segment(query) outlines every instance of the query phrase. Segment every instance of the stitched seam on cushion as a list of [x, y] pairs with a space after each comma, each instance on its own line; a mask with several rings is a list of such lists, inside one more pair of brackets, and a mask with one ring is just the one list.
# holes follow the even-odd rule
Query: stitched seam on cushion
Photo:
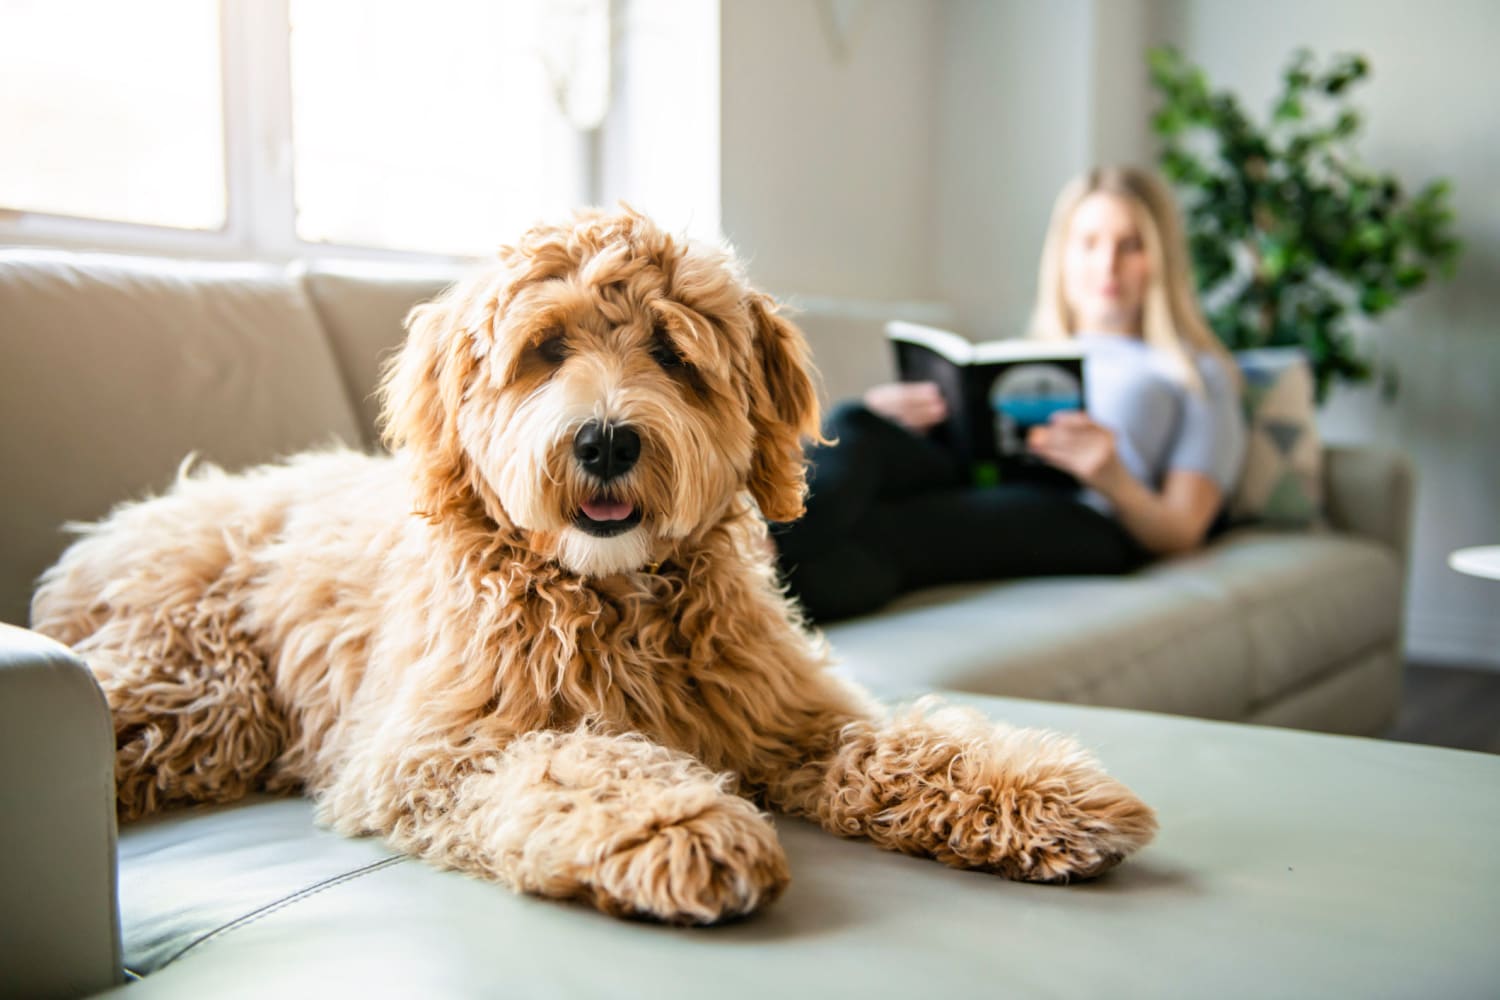
[[[1063, 701], [1083, 703], [1109, 683], [1134, 672], [1144, 664], [1154, 662], [1160, 649], [1181, 641], [1205, 634], [1218, 627], [1216, 623], [1197, 623], [1175, 631], [1170, 637], [1160, 640], [1139, 654], [1130, 658], [1120, 670], [1107, 672], [1080, 682], [1067, 692]], [[1228, 596], [1229, 607], [1235, 619], [1242, 620], [1250, 614], [1285, 600], [1284, 594], [1280, 593], [1243, 599], [1233, 595]], [[1348, 578], [1348, 567], [1328, 568], [1316, 575], [1314, 590], [1321, 589], [1322, 585]], [[1246, 708], [1250, 710], [1270, 702], [1258, 702], [1253, 693], [1247, 692]], [[1381, 640], [1376, 640], [1369, 648], [1381, 645]]]
[[1372, 655], [1388, 649], [1397, 648], [1391, 640], [1376, 640], [1352, 654], [1342, 658], [1334, 665], [1310, 677], [1303, 678], [1293, 687], [1285, 689], [1274, 696], [1253, 700], [1250, 706], [1250, 713], [1254, 714], [1277, 705], [1288, 699], [1292, 698], [1321, 686], [1326, 682], [1342, 675], [1351, 669], [1351, 665], [1357, 665], [1369, 659]]
[[1072, 703], [1090, 703], [1084, 700], [1100, 691], [1105, 685], [1131, 675], [1145, 666], [1159, 661], [1159, 652], [1164, 648], [1211, 633], [1220, 627], [1218, 620], [1206, 623], [1198, 623], [1176, 630], [1166, 638], [1158, 641], [1125, 661], [1122, 667], [1079, 682], [1067, 694], [1063, 700]]
[[[1350, 567], [1344, 565], [1319, 570], [1314, 576], [1304, 578], [1300, 585], [1302, 590], [1321, 591], [1329, 584], [1338, 584], [1350, 576]], [[1237, 596], [1232, 596], [1237, 608], [1242, 607], [1250, 611], [1257, 611], [1288, 600], [1285, 589], [1274, 592], [1242, 598]], [[1399, 562], [1396, 566], [1399, 580]]]
[[[1271, 680], [1255, 667], [1266, 661], [1259, 658], [1257, 650], [1257, 661], [1252, 666], [1252, 681], [1249, 708], [1253, 712], [1276, 703], [1302, 689], [1316, 684], [1338, 672], [1338, 668], [1326, 666], [1310, 677], [1303, 675], [1291, 679], [1291, 686], [1282, 685], [1274, 694], [1257, 694], [1256, 691]], [[1301, 589], [1301, 593], [1317, 592], [1329, 587], [1338, 587], [1348, 576], [1348, 567], [1341, 573], [1331, 567], [1316, 577], [1316, 587], [1311, 580]], [[1390, 643], [1392, 637], [1377, 637], [1349, 651], [1342, 652], [1336, 660], [1336, 664], [1343, 664]], [[1288, 600], [1284, 593], [1260, 596], [1245, 603], [1247, 616], [1275, 606]], [[1399, 623], [1401, 611], [1401, 586], [1398, 563], [1396, 619]], [[1394, 640], [1399, 642], [1399, 627]]]
[[228, 934], [295, 903], [329, 889], [410, 859], [408, 855], [393, 855], [357, 869], [321, 881], [259, 908], [195, 939], [152, 971], [159, 972], [199, 945]]

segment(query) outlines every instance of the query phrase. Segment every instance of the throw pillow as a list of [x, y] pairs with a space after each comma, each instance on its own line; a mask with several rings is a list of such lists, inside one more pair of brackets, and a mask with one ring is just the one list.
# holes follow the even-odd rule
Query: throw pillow
[[1230, 519], [1236, 523], [1255, 522], [1284, 527], [1306, 527], [1322, 519], [1322, 449], [1315, 421], [1314, 387], [1311, 369], [1303, 352], [1296, 348], [1269, 348], [1238, 352], [1235, 356], [1242, 373], [1248, 437], [1245, 464], [1240, 483], [1230, 503]]

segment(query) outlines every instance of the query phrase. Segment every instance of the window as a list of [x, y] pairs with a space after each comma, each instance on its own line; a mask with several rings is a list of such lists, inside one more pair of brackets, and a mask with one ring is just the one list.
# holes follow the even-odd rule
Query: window
[[576, 205], [625, 199], [672, 227], [717, 237], [717, 5], [693, 0], [131, 0], [0, 0], [0, 133], [7, 137], [7, 155], [0, 159], [0, 243], [39, 243], [284, 259], [314, 253], [464, 257], [488, 252], [538, 218], [560, 216]]
[[[304, 240], [473, 253], [486, 251], [496, 232], [515, 232], [540, 214], [557, 216], [590, 193], [582, 155], [588, 130], [601, 124], [603, 98], [581, 99], [601, 110], [597, 117], [573, 122], [562, 107], [572, 91], [589, 85], [607, 88], [608, 4], [602, 1], [535, 4], [456, 0], [290, 0], [293, 161], [297, 235]], [[580, 66], [600, 65], [592, 80], [576, 80]], [[546, 49], [537, 43], [560, 38]]]
[[0, 45], [0, 129], [8, 148], [0, 160], [0, 204], [10, 209], [200, 230], [219, 229], [227, 221], [218, 8], [200, 0], [153, 0], [150, 18], [142, 18], [133, 4], [83, 3], [52, 0], [6, 0]]

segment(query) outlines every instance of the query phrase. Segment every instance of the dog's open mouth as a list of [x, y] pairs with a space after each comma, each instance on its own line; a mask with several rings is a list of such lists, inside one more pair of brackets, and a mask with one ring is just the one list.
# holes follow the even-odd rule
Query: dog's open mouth
[[630, 503], [599, 496], [583, 503], [574, 522], [578, 528], [596, 537], [608, 537], [624, 533], [638, 525], [643, 518], [640, 508]]

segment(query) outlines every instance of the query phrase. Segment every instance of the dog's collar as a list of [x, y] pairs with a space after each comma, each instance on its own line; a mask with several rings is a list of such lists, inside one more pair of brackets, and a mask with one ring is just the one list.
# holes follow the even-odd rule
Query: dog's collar
[[669, 555], [664, 558], [652, 560], [644, 564], [638, 572], [650, 576], [664, 576], [681, 570], [681, 566], [673, 556]]

